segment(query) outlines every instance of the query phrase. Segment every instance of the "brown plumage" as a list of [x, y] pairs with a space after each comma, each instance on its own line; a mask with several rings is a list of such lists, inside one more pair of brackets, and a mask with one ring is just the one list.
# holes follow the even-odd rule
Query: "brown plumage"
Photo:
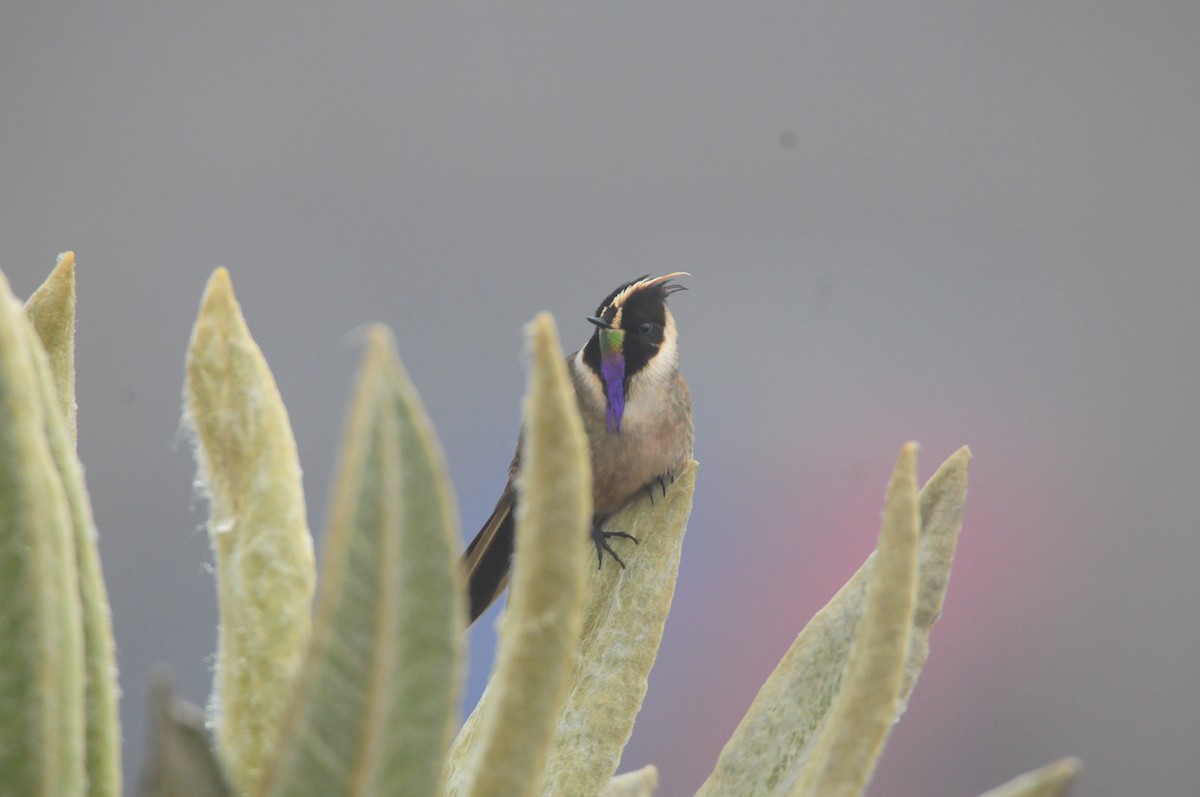
[[[651, 487], [665, 491], [675, 472], [692, 457], [693, 433], [689, 392], [678, 366], [678, 338], [674, 320], [665, 303], [668, 296], [685, 288], [670, 281], [686, 273], [679, 272], [652, 279], [643, 277], [618, 287], [601, 304], [591, 322], [597, 327], [587, 344], [567, 358], [581, 415], [591, 448], [594, 514], [592, 536], [601, 565], [605, 550], [624, 567], [609, 539], [630, 536], [619, 531], [601, 530], [602, 523], [640, 492]], [[515, 481], [520, 455], [519, 448], [510, 465], [507, 485], [488, 521], [467, 548], [463, 560], [470, 605], [470, 622], [474, 622], [505, 590], [513, 544], [515, 507], [518, 499]], [[619, 343], [615, 352], [609, 344], [615, 332]], [[600, 337], [608, 332], [609, 342]]]

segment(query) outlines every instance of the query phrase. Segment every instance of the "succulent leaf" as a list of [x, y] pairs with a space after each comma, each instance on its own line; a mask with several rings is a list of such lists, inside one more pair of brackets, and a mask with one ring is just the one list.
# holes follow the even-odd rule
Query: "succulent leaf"
[[68, 251], [59, 255], [56, 265], [49, 276], [25, 303], [25, 310], [47, 354], [56, 394], [56, 400], [65, 421], [65, 426], [72, 448], [76, 445], [77, 430], [76, 426], [77, 408], [75, 390], [75, 330], [76, 312], [75, 253]]
[[533, 362], [525, 408], [515, 549], [508, 604], [500, 622], [500, 639], [495, 668], [484, 695], [456, 740], [450, 756], [448, 795], [523, 797], [537, 792], [558, 717], [575, 664], [583, 618], [586, 559], [583, 551], [592, 511], [589, 449], [570, 379], [552, 318], [543, 312], [526, 328]]
[[456, 720], [465, 605], [458, 563], [459, 540], [455, 505], [440, 447], [422, 405], [396, 357], [389, 333], [382, 327], [372, 328], [350, 411], [334, 493], [313, 644], [265, 791], [271, 796], [323, 794], [439, 795], [444, 757]]
[[904, 445], [888, 486], [886, 506], [876, 554], [876, 562], [839, 688], [816, 736], [813, 751], [786, 792], [799, 797], [858, 797], [869, 781], [896, 714], [916, 599], [919, 525], [916, 471], [916, 443]]
[[[81, 465], [76, 454], [74, 428], [68, 429], [62, 412], [69, 411], [73, 419], [75, 407], [73, 361], [74, 301], [73, 253], [62, 255], [53, 274], [26, 305], [26, 313], [37, 307], [39, 323], [26, 330], [45, 422], [46, 439], [69, 506], [81, 608], [85, 675], [86, 771], [88, 797], [117, 797], [121, 794], [119, 692], [110, 607], [100, 565], [95, 524]], [[57, 355], [47, 356], [41, 352], [43, 344], [58, 348]]]
[[619, 775], [612, 779], [600, 797], [652, 797], [658, 784], [659, 776], [657, 768], [652, 765], [648, 765], [640, 769]]
[[161, 669], [152, 676], [149, 697], [150, 718], [149, 751], [138, 785], [138, 797], [231, 797], [232, 793], [226, 776], [212, 748], [212, 740], [206, 728], [203, 712], [197, 707], [175, 696], [167, 675]]
[[[85, 793], [85, 763], [83, 635], [71, 509], [47, 436], [47, 426], [59, 420], [56, 411], [48, 413], [41, 391], [39, 367], [45, 368], [44, 354], [24, 312], [0, 274], [0, 640], [0, 756], [0, 794], [27, 797], [76, 797]], [[62, 422], [56, 427], [65, 439]]]
[[[841, 682], [845, 664], [862, 612], [877, 556], [874, 552], [840, 591], [808, 623], [762, 688], [721, 754], [713, 773], [697, 793], [704, 796], [770, 793], [792, 777], [811, 755], [814, 735], [823, 722]], [[922, 489], [919, 500], [921, 524], [918, 561], [919, 581], [902, 687], [896, 706], [896, 717], [902, 711], [928, 650], [928, 636], [941, 608], [961, 524], [970, 452], [964, 446], [948, 459]]]
[[237, 792], [256, 794], [309, 640], [315, 574], [311, 536], [307, 525], [300, 466], [286, 411], [268, 367], [241, 314], [226, 269], [217, 269], [208, 282], [188, 350], [184, 395], [185, 418], [194, 431], [198, 475], [210, 502], [209, 532], [216, 562], [220, 626], [211, 712], [219, 749]]
[[560, 713], [542, 792], [547, 797], [568, 794], [599, 794], [612, 779], [646, 693], [649, 674], [657, 656], [676, 583], [683, 540], [692, 505], [698, 464], [693, 461], [687, 464], [661, 498], [643, 495], [608, 521], [605, 526], [633, 534], [640, 543], [624, 556], [626, 567], [595, 567], [591, 545], [582, 545], [590, 576], [578, 662], [566, 702]]
[[1082, 768], [1081, 762], [1075, 757], [1064, 758], [1018, 777], [998, 787], [987, 792], [979, 797], [1062, 797], [1070, 791]]

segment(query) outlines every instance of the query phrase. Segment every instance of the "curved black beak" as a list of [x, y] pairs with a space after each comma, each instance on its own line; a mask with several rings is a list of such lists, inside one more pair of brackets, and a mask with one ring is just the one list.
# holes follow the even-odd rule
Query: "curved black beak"
[[586, 320], [601, 329], [611, 329], [612, 327], [611, 323], [600, 317], [587, 317]]

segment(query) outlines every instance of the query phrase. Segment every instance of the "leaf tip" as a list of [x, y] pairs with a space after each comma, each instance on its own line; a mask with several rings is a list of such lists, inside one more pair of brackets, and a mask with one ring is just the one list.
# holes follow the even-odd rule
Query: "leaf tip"
[[56, 265], [51, 276], [60, 275], [60, 278], [67, 279], [73, 278], [75, 266], [75, 252], [70, 250], [59, 254], [56, 261]]
[[985, 793], [980, 797], [1063, 797], [1072, 788], [1082, 769], [1082, 762], [1077, 757], [1066, 757], [1019, 776]]
[[908, 441], [902, 446], [895, 465], [892, 478], [892, 489], [901, 485], [915, 493], [916, 485], [917, 454], [920, 446], [916, 441]]
[[[944, 461], [926, 486], [937, 484], [951, 484], [956, 485], [958, 491], [965, 493], [966, 484], [969, 468], [973, 455], [969, 447], [965, 445], [959, 448]], [[961, 504], [963, 499], [961, 496], [957, 501]]]
[[234, 302], [233, 287], [228, 269], [222, 266], [215, 269], [212, 273], [206, 285], [202, 301], [202, 307], [215, 306]]
[[389, 327], [381, 323], [373, 323], [366, 328], [364, 340], [365, 344], [363, 358], [364, 368], [382, 367], [391, 371], [400, 371], [399, 360], [395, 344], [395, 339]]
[[368, 347], [373, 350], [388, 348], [394, 348], [394, 337], [390, 329], [386, 324], [380, 323], [372, 323], [367, 327], [366, 334], [366, 342]]
[[212, 346], [225, 347], [233, 341], [249, 338], [249, 332], [235, 295], [228, 270], [222, 267], [215, 269], [206, 284], [193, 330], [188, 352], [189, 368], [196, 366], [195, 358], [199, 356], [211, 357]]
[[526, 336], [535, 359], [552, 352], [557, 348], [558, 340], [556, 325], [553, 317], [550, 313], [543, 311], [536, 316], [525, 327]]
[[[24, 305], [44, 342], [46, 333], [54, 330], [65, 322], [69, 328], [73, 331], [75, 298], [75, 252], [68, 251], [60, 254], [53, 269], [42, 285], [37, 288]], [[39, 327], [38, 317], [50, 320], [41, 322], [47, 329]], [[73, 340], [73, 335], [68, 335], [67, 340]]]

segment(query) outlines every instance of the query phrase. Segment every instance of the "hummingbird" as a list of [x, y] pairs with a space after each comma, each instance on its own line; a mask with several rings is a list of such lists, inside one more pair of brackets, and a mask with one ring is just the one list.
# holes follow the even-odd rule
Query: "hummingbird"
[[[610, 542], [615, 539], [637, 540], [629, 533], [603, 529], [604, 522], [642, 492], [651, 494], [656, 486], [664, 495], [676, 472], [692, 458], [694, 436], [689, 390], [680, 372], [677, 327], [666, 302], [669, 296], [686, 288], [672, 280], [690, 275], [681, 271], [654, 278], [646, 275], [622, 284], [607, 296], [588, 320], [594, 328], [586, 345], [566, 358], [591, 453], [593, 512], [591, 535], [600, 568], [606, 552], [623, 568], [625, 564]], [[462, 562], [469, 595], [469, 624], [473, 622], [500, 596], [507, 584], [514, 544], [514, 518], [519, 495], [516, 477], [520, 464], [520, 443], [509, 468], [507, 484], [490, 517], [465, 551]]]

